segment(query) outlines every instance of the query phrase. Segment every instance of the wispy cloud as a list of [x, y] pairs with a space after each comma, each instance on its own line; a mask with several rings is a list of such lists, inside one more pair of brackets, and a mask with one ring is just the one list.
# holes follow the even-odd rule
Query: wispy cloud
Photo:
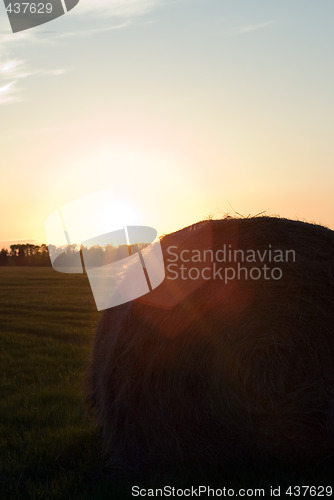
[[127, 27], [132, 23], [129, 21], [127, 21], [120, 24], [114, 25], [109, 25], [105, 27], [96, 28], [81, 30], [66, 32], [61, 34], [60, 37], [62, 39], [71, 37], [88, 36], [101, 33], [108, 32], [113, 30], [117, 30], [122, 29]]
[[[138, 21], [138, 18], [152, 11], [163, 4], [176, 2], [173, 0], [87, 0], [82, 2], [71, 12], [72, 20], [72, 26], [76, 26], [80, 23], [81, 28], [68, 32], [63, 32], [59, 37], [66, 38], [74, 36], [88, 36], [126, 28]], [[94, 28], [92, 28], [91, 17], [95, 18]], [[90, 26], [83, 29], [82, 26]]]
[[15, 82], [11, 82], [0, 87], [0, 104], [2, 104], [11, 101], [13, 98], [13, 88], [15, 84]]
[[[75, 8], [66, 15], [62, 17], [63, 21], [59, 24], [48, 23], [47, 28], [51, 36], [46, 36], [47, 33], [44, 26], [14, 34], [11, 32], [7, 16], [1, 16], [0, 23], [0, 104], [16, 102], [24, 99], [24, 89], [26, 85], [21, 82], [35, 75], [47, 77], [59, 77], [70, 70], [63, 68], [53, 68], [41, 69], [31, 68], [31, 64], [27, 61], [16, 59], [12, 56], [28, 44], [48, 44], [52, 45], [61, 38], [66, 44], [66, 39], [72, 37], [85, 37], [109, 31], [123, 29], [137, 21], [139, 17], [166, 3], [172, 3], [176, 0], [82, 0]], [[94, 16], [95, 21], [91, 23]]]
[[60, 76], [68, 72], [68, 69], [55, 69], [57, 70], [53, 70], [44, 72], [44, 74], [49, 75], [56, 76]]
[[0, 104], [11, 102], [17, 99], [19, 90], [17, 84], [18, 80], [26, 77], [26, 73], [23, 67], [24, 63], [20, 60], [7, 60], [0, 63]]
[[76, 8], [77, 14], [88, 11], [97, 15], [106, 14], [110, 16], [128, 18], [146, 13], [161, 4], [166, 3], [166, 0], [88, 0], [81, 2]]
[[20, 82], [36, 75], [43, 76], [51, 76], [55, 77], [60, 76], [68, 72], [69, 70], [65, 68], [46, 70], [37, 69], [28, 71], [26, 68], [26, 61], [13, 59], [9, 60], [0, 61], [0, 104], [16, 102], [23, 100], [23, 89]]
[[0, 64], [0, 77], [3, 79], [10, 78], [10, 79], [14, 78], [16, 80], [25, 78], [31, 74], [25, 70], [25, 62], [22, 60], [17, 60], [13, 59], [11, 60], [7, 60], [1, 63]]
[[235, 35], [241, 35], [252, 32], [262, 30], [274, 24], [274, 21], [270, 21], [262, 23], [249, 25], [248, 25], [231, 28], [228, 32], [228, 34], [232, 36]]

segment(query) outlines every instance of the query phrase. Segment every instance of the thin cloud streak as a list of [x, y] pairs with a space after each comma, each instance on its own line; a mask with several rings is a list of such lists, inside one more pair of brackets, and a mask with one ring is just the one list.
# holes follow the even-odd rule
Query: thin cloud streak
[[12, 81], [0, 87], [0, 105], [6, 103], [11, 102], [15, 99], [16, 89], [14, 88], [16, 83], [15, 81]]
[[144, 14], [158, 6], [166, 2], [166, 0], [86, 0], [85, 2], [81, 2], [76, 8], [76, 14], [90, 12], [90, 14], [95, 14], [99, 16], [104, 15], [127, 18]]
[[[40, 70], [30, 68], [28, 61], [19, 60], [12, 56], [14, 50], [21, 48], [23, 44], [54, 44], [55, 38], [62, 39], [77, 37], [86, 37], [115, 30], [123, 29], [138, 21], [139, 17], [148, 13], [161, 5], [174, 2], [174, 0], [86, 0], [81, 2], [65, 16], [66, 22], [62, 27], [62, 32], [52, 30], [50, 23], [52, 37], [45, 37], [46, 32], [38, 29], [29, 30], [14, 34], [6, 30], [8, 23], [5, 22], [5, 16], [0, 22], [0, 45], [2, 49], [0, 53], [0, 104], [17, 102], [23, 100], [24, 87], [17, 82], [27, 81], [34, 76], [59, 77], [70, 70], [62, 68]], [[94, 28], [90, 28], [93, 15], [97, 21]], [[67, 22], [71, 22], [71, 29], [66, 33]]]
[[0, 94], [4, 94], [10, 91], [10, 90], [13, 86], [16, 83], [14, 82], [10, 82], [10, 83], [2, 87], [0, 87]]
[[15, 102], [22, 101], [21, 90], [17, 85], [19, 81], [24, 79], [30, 76], [32, 72], [25, 71], [25, 62], [21, 60], [10, 59], [0, 63], [0, 105]]
[[276, 22], [274, 21], [270, 21], [268, 22], [251, 25], [243, 26], [232, 28], [227, 33], [231, 36], [236, 35], [240, 35], [256, 31], [262, 30], [274, 24]]
[[57, 77], [66, 73], [70, 70], [66, 68], [60, 68], [48, 70], [42, 70], [26, 71], [25, 68], [26, 64], [25, 61], [19, 60], [8, 60], [4, 62], [0, 62], [0, 104], [19, 102], [23, 101], [23, 91], [22, 87], [19, 88], [17, 84], [21, 81], [37, 75], [44, 76], [50, 76]]
[[121, 29], [128, 27], [131, 23], [129, 22], [125, 22], [117, 25], [98, 28], [94, 28], [89, 30], [81, 30], [65, 33], [59, 35], [60, 38], [67, 38], [75, 36], [76, 37], [81, 36], [85, 36], [97, 34]]

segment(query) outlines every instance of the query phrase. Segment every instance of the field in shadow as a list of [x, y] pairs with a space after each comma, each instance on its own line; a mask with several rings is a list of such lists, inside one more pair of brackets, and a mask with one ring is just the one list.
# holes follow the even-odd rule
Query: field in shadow
[[131, 498], [131, 485], [138, 485], [144, 488], [154, 488], [169, 485], [176, 487], [186, 487], [204, 484], [212, 487], [251, 488], [287, 487], [291, 485], [326, 485], [331, 483], [333, 463], [323, 462], [314, 467], [302, 465], [292, 469], [282, 464], [244, 463], [198, 471], [189, 464], [179, 468], [161, 471], [147, 471], [139, 477], [121, 477], [106, 470], [98, 436], [90, 419], [85, 412], [82, 382], [89, 356], [90, 346], [99, 315], [96, 310], [86, 277], [59, 274], [48, 268], [0, 268], [0, 346], [0, 486], [1, 498], [105, 498], [118, 499]]

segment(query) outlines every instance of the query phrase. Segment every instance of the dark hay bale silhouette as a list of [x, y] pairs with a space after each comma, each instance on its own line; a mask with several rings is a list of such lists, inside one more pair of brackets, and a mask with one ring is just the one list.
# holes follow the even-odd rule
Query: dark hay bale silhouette
[[[95, 413], [110, 464], [122, 470], [141, 470], [154, 464], [195, 464], [203, 466], [247, 459], [306, 460], [322, 460], [334, 453], [334, 232], [321, 226], [278, 218], [256, 217], [244, 219], [230, 219], [204, 221], [164, 237], [161, 241], [167, 272], [166, 280], [154, 291], [142, 298], [105, 311], [100, 322], [94, 344], [89, 380], [90, 392], [89, 401]], [[220, 279], [175, 279], [175, 268], [167, 266], [186, 249], [224, 249], [263, 250], [295, 250], [295, 259], [271, 264], [266, 256], [265, 262], [282, 270], [282, 279], [231, 279], [227, 283]], [[201, 271], [206, 264], [192, 262], [184, 263], [186, 270], [195, 266]], [[243, 263], [247, 268], [260, 265], [258, 261]], [[224, 266], [238, 266], [234, 263], [219, 263]], [[172, 245], [174, 256], [168, 250]], [[189, 258], [189, 252], [181, 255]]]

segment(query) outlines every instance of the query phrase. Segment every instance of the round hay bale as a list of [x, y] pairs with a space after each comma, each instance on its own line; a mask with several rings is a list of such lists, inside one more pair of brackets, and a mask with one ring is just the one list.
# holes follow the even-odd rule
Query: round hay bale
[[89, 400], [102, 433], [103, 444], [112, 465], [123, 470], [140, 469], [156, 464], [194, 463], [198, 465], [219, 464], [241, 459], [318, 460], [334, 454], [334, 232], [321, 226], [279, 218], [256, 217], [204, 221], [163, 237], [161, 242], [166, 268], [166, 279], [159, 287], [140, 299], [105, 311], [101, 319], [94, 342], [89, 380], [90, 390]]

